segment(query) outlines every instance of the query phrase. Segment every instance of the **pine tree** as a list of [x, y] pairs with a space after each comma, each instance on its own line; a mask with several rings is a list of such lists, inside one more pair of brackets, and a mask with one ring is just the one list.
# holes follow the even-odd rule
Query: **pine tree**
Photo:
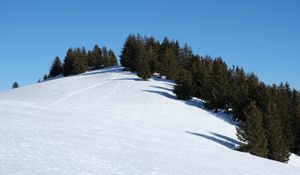
[[43, 77], [43, 81], [46, 81], [48, 79], [48, 75], [46, 73]]
[[289, 159], [290, 154], [289, 151], [288, 147], [285, 142], [285, 140], [283, 134], [282, 126], [277, 105], [272, 101], [270, 101], [268, 107], [267, 113], [264, 120], [265, 120], [265, 124], [267, 129], [268, 147], [269, 152], [268, 153], [268, 158], [274, 160], [280, 161], [283, 162], [287, 162]]
[[135, 36], [136, 35], [129, 35], [125, 43], [121, 52], [120, 58], [120, 62], [123, 67], [128, 70], [134, 72], [136, 71], [136, 52], [137, 40]]
[[177, 79], [175, 80], [176, 84], [175, 89], [174, 87], [174, 92], [177, 96], [178, 99], [184, 100], [188, 100], [192, 98], [194, 94], [193, 87], [193, 80], [192, 76], [190, 72], [183, 68], [179, 71], [179, 73]]
[[212, 64], [212, 60], [208, 56], [204, 58], [201, 57], [197, 55], [193, 57], [191, 63], [191, 67], [190, 69], [192, 74], [193, 80], [193, 84], [194, 93], [195, 97], [208, 101], [209, 99], [209, 92], [211, 85], [211, 80]]
[[152, 75], [150, 70], [149, 61], [147, 57], [145, 48], [143, 40], [139, 37], [137, 40], [136, 51], [135, 50], [136, 60], [135, 58], [136, 62], [137, 75], [143, 79], [144, 80], [148, 80], [151, 76]]
[[76, 75], [77, 74], [83, 73], [88, 70], [88, 64], [87, 60], [88, 58], [86, 50], [83, 46], [82, 48], [77, 48], [74, 52], [74, 68], [72, 74]]
[[293, 145], [291, 149], [292, 152], [300, 155], [300, 94], [295, 90], [293, 90], [292, 95], [292, 109], [293, 123], [293, 131], [295, 135], [295, 139]]
[[75, 65], [74, 53], [72, 48], [69, 48], [65, 57], [63, 67], [63, 74], [64, 76], [68, 76], [74, 74], [74, 68], [75, 70], [74, 63]]
[[102, 64], [103, 60], [102, 49], [96, 44], [93, 49], [93, 50], [88, 52], [88, 66], [90, 70], [100, 69], [101, 68], [103, 63]]
[[160, 60], [158, 67], [158, 71], [162, 76], [166, 76], [166, 78], [170, 79], [175, 80], [177, 76], [179, 67], [179, 62], [175, 59], [177, 59], [176, 55], [173, 49], [167, 48], [164, 53], [161, 55]]
[[229, 73], [226, 63], [220, 58], [218, 58], [213, 61], [212, 73], [211, 78], [212, 76], [208, 100], [208, 104], [209, 108], [216, 109], [225, 109], [225, 108], [228, 104], [229, 96], [230, 92], [229, 88], [230, 76], [230, 71]]
[[187, 45], [189, 44], [185, 43], [184, 47], [181, 50], [180, 48], [180, 52], [179, 61], [181, 66], [186, 69], [190, 69], [191, 63], [191, 61], [193, 57], [193, 53], [191, 47]]
[[253, 100], [246, 108], [244, 111], [244, 114], [246, 118], [246, 122], [241, 122], [241, 124], [239, 128], [237, 128], [237, 135], [238, 137], [243, 143], [240, 145], [239, 150], [248, 152], [254, 155], [256, 155], [262, 157], [267, 157], [268, 155], [268, 151], [267, 144], [268, 144], [265, 130], [263, 126], [263, 113], [257, 108], [256, 104]]
[[147, 59], [141, 59], [137, 61], [137, 75], [144, 80], [147, 80], [152, 77], [150, 76], [152, 75], [150, 69], [149, 64]]
[[15, 81], [12, 86], [12, 89], [18, 88], [19, 86], [17, 82]]
[[118, 65], [118, 62], [116, 57], [114, 53], [110, 48], [108, 54], [109, 57], [108, 62], [108, 66], [114, 66]]
[[157, 41], [152, 37], [148, 38], [147, 38], [145, 42], [145, 47], [146, 57], [148, 58], [149, 62], [150, 69], [151, 73], [152, 74], [157, 71], [158, 59], [158, 57], [160, 46], [159, 42]]
[[62, 72], [62, 70], [63, 68], [59, 57], [58, 56], [56, 57], [55, 58], [52, 64], [49, 75], [48, 77], [51, 78], [55, 77], [61, 74]]

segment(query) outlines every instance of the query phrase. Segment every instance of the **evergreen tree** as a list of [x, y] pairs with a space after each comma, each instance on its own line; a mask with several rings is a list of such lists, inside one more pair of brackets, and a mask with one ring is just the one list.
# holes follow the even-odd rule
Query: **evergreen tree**
[[173, 49], [169, 48], [164, 51], [164, 52], [160, 57], [160, 61], [158, 67], [158, 71], [162, 76], [166, 76], [166, 78], [170, 79], [175, 80], [177, 76], [179, 67], [179, 63], [176, 59], [176, 54]]
[[135, 55], [136, 55], [136, 63], [137, 75], [144, 80], [148, 80], [151, 76], [152, 75], [150, 70], [149, 61], [146, 55], [146, 52], [144, 44], [142, 38], [139, 37], [137, 40]]
[[102, 49], [96, 44], [93, 49], [93, 50], [88, 52], [88, 65], [89, 69], [93, 70], [102, 68], [103, 61], [101, 60], [103, 60]]
[[186, 69], [190, 69], [191, 63], [193, 57], [193, 53], [191, 47], [187, 45], [187, 44], [186, 42], [184, 46], [181, 50], [180, 48], [180, 52], [179, 61], [181, 66]]
[[73, 50], [72, 48], [68, 49], [67, 54], [64, 61], [63, 68], [63, 74], [64, 76], [73, 75], [79, 74], [84, 72], [88, 70], [88, 55], [84, 47], [82, 48], [78, 48]]
[[268, 147], [269, 152], [268, 153], [268, 158], [274, 160], [280, 161], [283, 162], [287, 162], [289, 159], [290, 154], [289, 151], [288, 146], [286, 145], [282, 130], [282, 125], [280, 121], [280, 118], [278, 108], [276, 104], [272, 101], [270, 101], [268, 107], [267, 113], [264, 120], [265, 120], [265, 124], [267, 129]]
[[293, 123], [293, 131], [295, 135], [295, 138], [294, 143], [291, 149], [292, 152], [298, 154], [296, 153], [300, 154], [300, 94], [295, 90], [293, 90], [292, 95], [292, 110], [293, 120], [291, 121], [295, 121]]
[[108, 66], [114, 66], [118, 65], [118, 62], [116, 57], [114, 53], [111, 49], [109, 49], [108, 56], [109, 57], [108, 62]]
[[43, 77], [43, 81], [46, 81], [48, 79], [48, 75], [46, 73]]
[[68, 76], [74, 74], [75, 65], [73, 64], [75, 64], [75, 60], [73, 50], [72, 48], [69, 48], [65, 57], [63, 67], [63, 74], [64, 76]]
[[18, 88], [19, 86], [17, 82], [15, 81], [12, 86], [12, 89]]
[[216, 109], [224, 109], [228, 106], [230, 90], [229, 88], [230, 76], [230, 71], [229, 73], [226, 63], [220, 58], [218, 58], [213, 61], [212, 74], [211, 84], [209, 93], [208, 104], [209, 108]]
[[88, 70], [87, 53], [85, 48], [83, 47], [81, 48], [77, 48], [74, 52], [74, 68], [72, 74], [76, 75], [77, 74], [83, 73]]
[[124, 67], [128, 70], [134, 72], [136, 71], [136, 52], [137, 40], [135, 36], [136, 35], [129, 35], [125, 43], [121, 52], [120, 58], [120, 62], [123, 67]]
[[209, 58], [211, 57], [206, 56], [205, 58], [201, 58], [201, 57], [197, 55], [193, 57], [191, 63], [191, 67], [190, 69], [192, 74], [193, 80], [193, 85], [194, 93], [195, 97], [208, 101], [209, 99], [209, 93], [211, 85], [212, 59]]
[[147, 80], [152, 77], [150, 76], [152, 75], [150, 69], [149, 64], [147, 59], [139, 59], [137, 62], [137, 75], [144, 80]]
[[51, 78], [55, 77], [61, 74], [62, 72], [63, 67], [62, 66], [61, 62], [58, 56], [56, 57], [55, 58], [52, 64], [49, 75], [48, 77]]
[[253, 100], [246, 108], [244, 111], [244, 114], [246, 118], [246, 121], [241, 123], [241, 124], [239, 128], [237, 128], [237, 135], [239, 139], [243, 142], [240, 146], [239, 148], [241, 151], [245, 151], [258, 156], [263, 157], [267, 157], [268, 155], [268, 150], [267, 145], [268, 143], [265, 130], [263, 126], [263, 113], [257, 108], [256, 104]]
[[183, 68], [179, 71], [179, 72], [178, 76], [175, 82], [176, 82], [176, 85], [174, 89], [174, 93], [176, 94], [178, 99], [184, 100], [188, 100], [191, 99], [194, 93], [193, 90], [193, 80], [192, 76], [190, 72]]
[[158, 58], [160, 46], [159, 42], [157, 41], [152, 37], [148, 38], [147, 38], [145, 42], [145, 48], [146, 56], [149, 61], [149, 63], [151, 74], [152, 74], [157, 71], [158, 62]]

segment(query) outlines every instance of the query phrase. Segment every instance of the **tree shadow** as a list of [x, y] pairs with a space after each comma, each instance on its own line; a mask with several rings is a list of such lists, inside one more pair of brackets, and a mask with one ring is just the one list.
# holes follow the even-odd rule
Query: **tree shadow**
[[168, 91], [172, 92], [174, 90], [169, 88], [158, 86], [152, 86], [154, 85], [150, 86], [151, 87], [159, 89]]
[[178, 98], [174, 95], [172, 95], [166, 92], [162, 91], [148, 90], [142, 90], [146, 92], [158, 94], [171, 99], [175, 100]]
[[193, 135], [194, 135], [207, 139], [224, 146], [230, 149], [235, 150], [236, 150], [237, 146], [238, 145], [241, 143], [236, 140], [223, 135], [211, 132], [210, 133], [215, 136], [211, 136], [203, 134], [192, 132], [186, 131], [186, 133]]
[[106, 73], [119, 72], [121, 71], [121, 67], [119, 66], [112, 66], [114, 67], [103, 68], [96, 70], [88, 72], [86, 72], [80, 75], [90, 75], [101, 74]]
[[117, 79], [113, 79], [116, 81], [117, 80], [130, 81], [145, 81], [140, 78], [119, 78]]

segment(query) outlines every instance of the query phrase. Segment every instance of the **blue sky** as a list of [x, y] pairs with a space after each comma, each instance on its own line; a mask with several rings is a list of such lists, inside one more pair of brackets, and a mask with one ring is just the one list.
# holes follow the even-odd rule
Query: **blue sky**
[[153, 36], [161, 40], [166, 36], [172, 39], [178, 39], [182, 45], [186, 42], [192, 47], [194, 52], [203, 55], [220, 56], [227, 62], [229, 66], [236, 65], [242, 66], [248, 72], [254, 71], [262, 80], [268, 84], [288, 81], [295, 89], [300, 89], [300, 82], [298, 77], [300, 73], [300, 1], [294, 0], [253, 0], [249, 1], [235, 0], [153, 0], [149, 1], [135, 0], [108, 0], [104, 1], [98, 0], [42, 0], [29, 0], [25, 1], [7, 0], [0, 0], [0, 7], [0, 91], [10, 89], [13, 82], [17, 81], [22, 86], [34, 83], [48, 71], [54, 57], [59, 56], [62, 60], [68, 47], [78, 47], [85, 46], [88, 50], [96, 44], [112, 48], [118, 56], [126, 38], [130, 33], [139, 33], [143, 35]]

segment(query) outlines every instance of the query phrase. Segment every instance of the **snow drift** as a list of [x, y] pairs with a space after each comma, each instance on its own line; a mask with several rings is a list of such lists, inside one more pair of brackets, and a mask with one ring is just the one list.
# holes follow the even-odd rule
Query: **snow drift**
[[[128, 72], [122, 72], [120, 66], [69, 77], [56, 79], [37, 84], [3, 92], [0, 95], [0, 174], [7, 175], [19, 174], [32, 175], [84, 174], [123, 175], [139, 174], [180, 175], [204, 175], [230, 175], [234, 174], [255, 175], [300, 175], [300, 167], [261, 158], [233, 150], [238, 144], [234, 123], [225, 115], [211, 113], [202, 108], [201, 103], [195, 99], [186, 102], [178, 100], [172, 92], [173, 82], [153, 77], [150, 81], [141, 81], [135, 74]], [[299, 162], [297, 156], [293, 155], [293, 162]]]

